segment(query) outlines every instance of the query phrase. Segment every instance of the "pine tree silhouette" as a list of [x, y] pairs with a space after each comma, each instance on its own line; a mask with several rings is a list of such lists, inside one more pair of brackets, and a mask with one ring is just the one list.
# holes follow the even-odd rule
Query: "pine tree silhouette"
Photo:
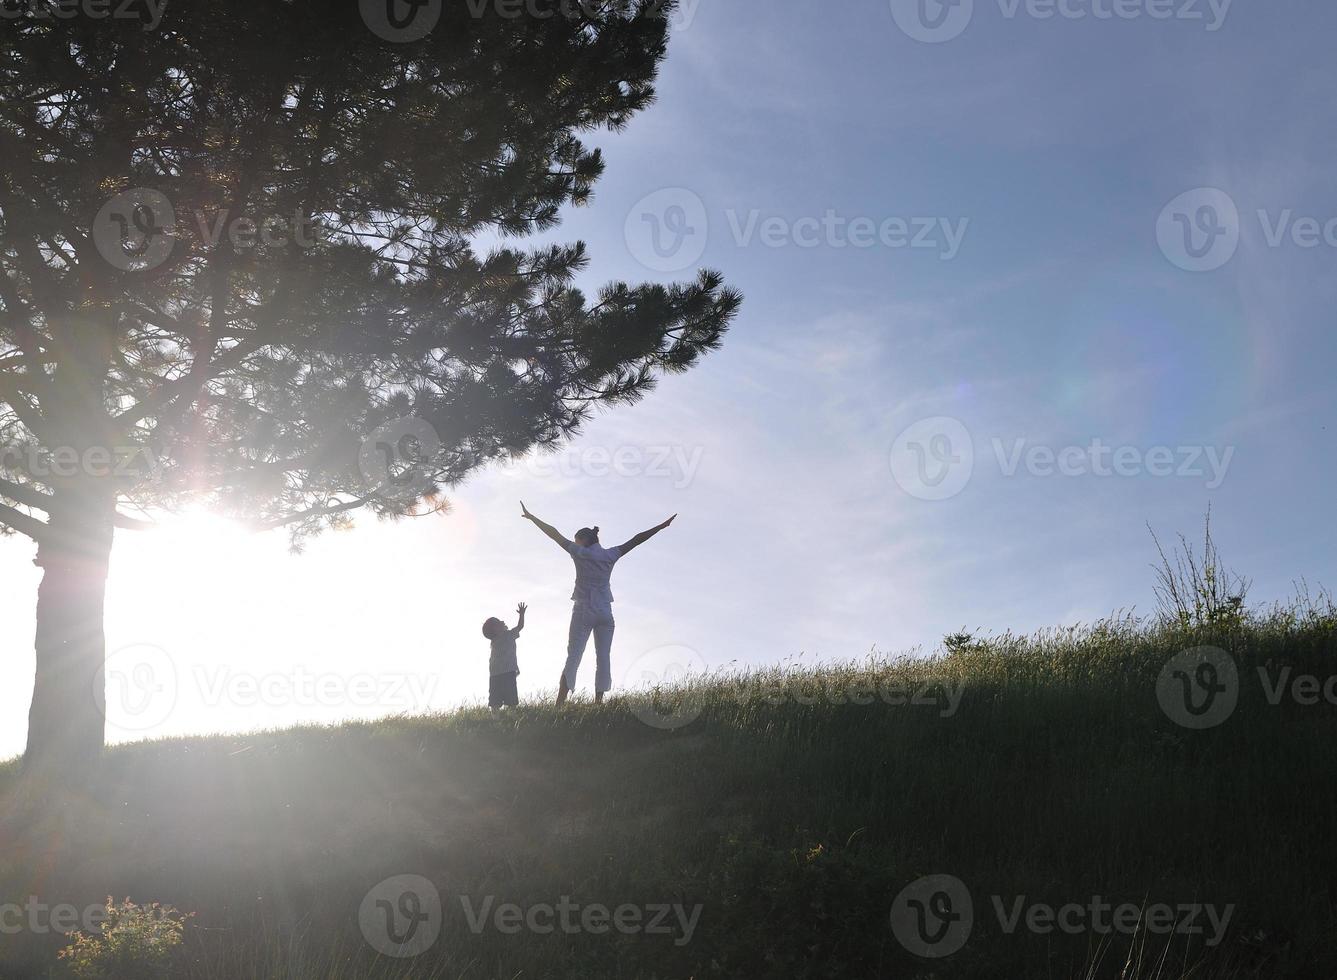
[[[662, 373], [686, 370], [719, 343], [741, 300], [714, 271], [677, 285], [612, 283], [590, 297], [573, 284], [589, 261], [583, 243], [524, 248], [516, 240], [556, 225], [562, 206], [587, 204], [604, 161], [583, 135], [621, 127], [651, 102], [672, 4], [651, 0], [574, 4], [537, 0], [553, 17], [509, 16], [480, 3], [389, 5], [378, 23], [375, 2], [190, 0], [138, 7], [139, 19], [39, 16], [48, 5], [36, 0], [0, 22], [0, 398], [0, 526], [34, 538], [43, 575], [37, 603], [37, 673], [27, 759], [74, 763], [96, 757], [105, 729], [99, 702], [88, 694], [103, 661], [102, 602], [114, 527], [133, 530], [155, 514], [197, 501], [302, 539], [363, 509], [391, 518], [441, 504], [441, 493], [487, 462], [558, 444], [598, 406], [636, 401]], [[404, 20], [412, 14], [438, 17], [424, 34]]]

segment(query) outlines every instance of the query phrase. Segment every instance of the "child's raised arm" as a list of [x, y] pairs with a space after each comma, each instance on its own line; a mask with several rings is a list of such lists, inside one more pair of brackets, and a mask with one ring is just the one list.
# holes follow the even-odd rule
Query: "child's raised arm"
[[525, 616], [527, 608], [527, 604], [522, 602], [517, 606], [518, 620], [516, 627], [511, 631], [513, 636], [518, 636], [523, 629], [525, 624]]

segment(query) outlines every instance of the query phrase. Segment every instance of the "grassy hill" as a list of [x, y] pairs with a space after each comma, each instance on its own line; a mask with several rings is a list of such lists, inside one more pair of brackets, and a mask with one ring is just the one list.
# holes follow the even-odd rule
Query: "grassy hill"
[[[94, 773], [62, 788], [22, 781], [16, 766], [0, 767], [0, 903], [84, 906], [112, 894], [192, 912], [171, 977], [701, 978], [728, 977], [1324, 977], [1336, 975], [1337, 707], [1323, 697], [1322, 682], [1337, 674], [1337, 620], [1330, 610], [1282, 611], [1214, 631], [1174, 629], [1121, 620], [1028, 638], [958, 639], [930, 660], [872, 659], [864, 665], [713, 678], [656, 696], [567, 707], [527, 706], [498, 718], [482, 711], [338, 727], [141, 744], [110, 750]], [[1171, 720], [1156, 691], [1169, 657], [1206, 643], [1225, 649], [1238, 667], [1238, 706], [1217, 726], [1197, 731]], [[389, 906], [376, 906], [372, 888], [398, 874], [427, 878], [442, 898], [440, 937], [415, 959], [379, 955], [366, 937], [426, 913], [430, 931], [431, 895], [388, 886]], [[0, 933], [0, 973], [9, 976], [61, 975], [53, 953], [66, 939], [27, 928]], [[924, 935], [961, 948], [938, 958], [911, 955], [901, 938], [928, 914]]]

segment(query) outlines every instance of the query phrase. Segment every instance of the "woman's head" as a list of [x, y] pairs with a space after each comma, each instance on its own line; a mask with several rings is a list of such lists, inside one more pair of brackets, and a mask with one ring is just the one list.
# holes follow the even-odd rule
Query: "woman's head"
[[591, 528], [583, 528], [576, 532], [574, 539], [575, 543], [583, 547], [590, 547], [599, 544], [599, 527], [595, 526]]

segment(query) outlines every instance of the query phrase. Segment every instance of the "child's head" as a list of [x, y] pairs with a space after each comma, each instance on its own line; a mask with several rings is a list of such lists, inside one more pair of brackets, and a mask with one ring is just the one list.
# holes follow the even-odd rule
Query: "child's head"
[[486, 619], [482, 627], [482, 632], [485, 638], [492, 640], [501, 633], [505, 631], [505, 623], [494, 617]]

